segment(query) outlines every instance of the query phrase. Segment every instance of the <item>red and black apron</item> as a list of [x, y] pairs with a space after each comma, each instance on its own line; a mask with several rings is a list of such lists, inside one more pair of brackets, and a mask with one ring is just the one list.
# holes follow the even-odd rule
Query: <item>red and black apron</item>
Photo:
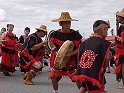
[[93, 88], [90, 86], [95, 86], [99, 88], [104, 88], [104, 82], [105, 84], [104, 80], [105, 82], [104, 74], [105, 66], [104, 66], [107, 53], [108, 53], [110, 46], [110, 42], [107, 41], [99, 37], [90, 37], [90, 38], [81, 43], [79, 50], [79, 56], [77, 57], [79, 57], [78, 61], [79, 59], [77, 70], [75, 74], [74, 75], [73, 80], [80, 80], [78, 81], [82, 82], [82, 84], [83, 88], [85, 84], [86, 89], [89, 91], [91, 91]]
[[[55, 56], [55, 52], [58, 51], [62, 44], [67, 40], [73, 41], [74, 43], [74, 51], [76, 48], [77, 50], [81, 41], [82, 37], [79, 33], [78, 31], [75, 31], [71, 29], [71, 31], [69, 32], [61, 32], [61, 30], [58, 30], [52, 33], [51, 36], [51, 43], [55, 45], [56, 49], [56, 51], [52, 51], [51, 53], [50, 62], [50, 66], [53, 67], [54, 65]], [[65, 67], [60, 70], [53, 70], [50, 75], [49, 78], [61, 76], [65, 75], [68, 76], [72, 74], [72, 72], [73, 74], [77, 66], [77, 54], [75, 55], [71, 57], [70, 57], [69, 61], [66, 65]]]
[[46, 48], [42, 47], [40, 49], [33, 51], [31, 49], [33, 46], [38, 44], [42, 42], [42, 40], [40, 37], [39, 39], [36, 33], [33, 33], [33, 34], [29, 36], [29, 39], [28, 37], [21, 48], [21, 52], [19, 53], [20, 55], [20, 61], [21, 67], [25, 69], [29, 69], [32, 65], [33, 63], [41, 61], [39, 62], [42, 62], [42, 60], [44, 53], [45, 49]]

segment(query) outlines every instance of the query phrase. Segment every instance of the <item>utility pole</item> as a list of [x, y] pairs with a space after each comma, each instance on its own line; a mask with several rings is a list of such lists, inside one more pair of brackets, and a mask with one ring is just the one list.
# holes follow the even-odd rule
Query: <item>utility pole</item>
[[112, 36], [114, 35], [114, 29], [110, 29], [112, 30], [110, 31]]

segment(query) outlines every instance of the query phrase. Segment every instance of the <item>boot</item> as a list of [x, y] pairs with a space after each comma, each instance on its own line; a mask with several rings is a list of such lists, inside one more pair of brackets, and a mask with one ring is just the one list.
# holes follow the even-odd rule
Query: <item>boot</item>
[[28, 75], [28, 73], [24, 75], [23, 79], [26, 80], [26, 79]]
[[4, 76], [12, 76], [7, 72], [3, 72]]
[[34, 84], [32, 80], [33, 79], [33, 75], [31, 71], [29, 72], [25, 75], [23, 79], [24, 79], [24, 83], [27, 85], [33, 85]]

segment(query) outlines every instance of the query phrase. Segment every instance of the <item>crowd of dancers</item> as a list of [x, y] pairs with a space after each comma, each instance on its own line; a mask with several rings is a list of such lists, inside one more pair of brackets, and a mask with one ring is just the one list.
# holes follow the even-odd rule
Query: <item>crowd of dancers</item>
[[[1, 29], [0, 46], [0, 54], [1, 58], [0, 71], [6, 76], [11, 76], [10, 72], [14, 73], [15, 71], [15, 67], [19, 66], [20, 68], [21, 73], [24, 75], [23, 80], [24, 84], [29, 85], [35, 84], [32, 79], [35, 78], [38, 72], [42, 71], [43, 66], [43, 62], [47, 67], [49, 65], [48, 64], [45, 59], [48, 59], [50, 68], [50, 74], [47, 78], [51, 80], [53, 89], [53, 93], [59, 93], [58, 84], [58, 83], [64, 75], [69, 77], [71, 81], [76, 83], [79, 90], [78, 93], [86, 93], [86, 91], [89, 93], [107, 93], [104, 88], [106, 83], [105, 76], [104, 77], [105, 72], [110, 73], [110, 69], [109, 64], [115, 70], [116, 78], [116, 79], [119, 83], [122, 79], [122, 85], [117, 88], [122, 89], [124, 89], [124, 9], [120, 10], [122, 11], [118, 11], [115, 15], [116, 15], [116, 20], [117, 34], [115, 37], [115, 41], [111, 42], [104, 39], [107, 37], [107, 32], [110, 27], [110, 25], [109, 21], [100, 20], [96, 20], [93, 25], [93, 34], [90, 35], [88, 39], [84, 40], [79, 31], [75, 31], [74, 29], [71, 29], [71, 21], [79, 21], [75, 19], [72, 19], [69, 13], [70, 12], [62, 12], [59, 18], [57, 19], [52, 20], [52, 22], [58, 22], [61, 28], [57, 30], [52, 32], [49, 37], [49, 41], [48, 39], [43, 40], [42, 38], [46, 36], [48, 36], [47, 26], [43, 25], [41, 25], [38, 29], [37, 27], [35, 32], [29, 35], [30, 31], [30, 27], [26, 27], [24, 30], [24, 35], [22, 35], [18, 38], [13, 32], [14, 26], [14, 24], [7, 24], [7, 27]], [[74, 47], [73, 52], [60, 56], [62, 57], [69, 58], [69, 60], [67, 64], [62, 68], [61, 69], [55, 68], [55, 63], [54, 61], [56, 57], [58, 51], [66, 40], [70, 40], [74, 43]], [[48, 50], [48, 43], [50, 43], [51, 50]], [[106, 68], [108, 68], [107, 70], [106, 72]]]

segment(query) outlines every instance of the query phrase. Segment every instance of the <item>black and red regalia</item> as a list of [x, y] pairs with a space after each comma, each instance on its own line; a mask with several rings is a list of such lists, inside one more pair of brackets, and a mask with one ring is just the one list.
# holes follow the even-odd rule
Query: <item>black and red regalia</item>
[[119, 34], [115, 37], [116, 47], [116, 51], [115, 55], [116, 59], [115, 62], [116, 60], [116, 79], [119, 83], [120, 82], [122, 78], [122, 73], [121, 75], [122, 71], [121, 73], [121, 67], [122, 65], [120, 64], [124, 63], [124, 24], [122, 24], [122, 26], [121, 24], [117, 33]]
[[23, 45], [25, 41], [29, 36], [23, 35], [21, 35], [19, 39], [19, 42], [17, 42]]
[[[23, 45], [25, 41], [29, 36], [23, 35], [21, 35], [18, 41], [18, 42], [20, 46], [20, 50]], [[27, 71], [25, 69], [20, 67], [20, 71], [25, 73]], [[19, 58], [19, 63], [22, 62], [23, 62], [23, 60], [21, 61], [22, 58]]]
[[42, 47], [36, 50], [32, 51], [31, 49], [33, 46], [38, 44], [42, 42], [42, 40], [40, 37], [39, 39], [36, 33], [34, 33], [30, 35], [26, 40], [21, 48], [21, 52], [19, 53], [20, 55], [20, 60], [21, 62], [20, 63], [22, 68], [27, 69], [29, 69], [32, 65], [33, 64], [36, 62], [42, 62], [42, 60], [44, 53], [45, 49], [46, 48]]
[[[51, 43], [55, 45], [56, 49], [54, 52], [54, 50], [51, 52], [50, 63], [52, 66], [53, 68], [54, 64], [55, 56], [55, 52], [59, 50], [59, 49], [66, 40], [68, 40], [73, 41], [74, 45], [74, 50], [78, 49], [79, 45], [81, 42], [82, 37], [79, 33], [78, 31], [75, 31], [71, 29], [70, 32], [61, 32], [60, 28], [59, 30], [56, 31], [51, 34]], [[77, 54], [76, 54], [71, 57], [70, 58], [68, 62], [65, 67], [60, 70], [57, 70], [55, 69], [51, 71], [49, 78], [54, 78], [52, 77], [56, 78], [64, 76], [71, 76], [72, 72], [73, 74], [77, 66]]]
[[[104, 75], [105, 67], [105, 63], [106, 55], [108, 54], [110, 46], [111, 46], [111, 43], [100, 37], [95, 37], [95, 36], [88, 38], [88, 39], [81, 43], [80, 48], [79, 46], [78, 58], [79, 56], [78, 62], [79, 60], [78, 64], [76, 73], [75, 73], [73, 78], [74, 80], [78, 80], [82, 83], [82, 87], [85, 87], [87, 91], [93, 91], [101, 89], [103, 89], [99, 91], [105, 91], [104, 90], [104, 86], [105, 80]], [[98, 92], [93, 92], [93, 93], [97, 93]], [[100, 93], [102, 92], [99, 92]]]
[[2, 72], [8, 72], [6, 73], [10, 72], [14, 72], [15, 70], [16, 65], [17, 67], [18, 53], [18, 47], [17, 40], [16, 36], [12, 33], [7, 32], [5, 38], [3, 39], [7, 41], [6, 42], [2, 42], [2, 46], [1, 51], [2, 49], [2, 54], [1, 69]]

